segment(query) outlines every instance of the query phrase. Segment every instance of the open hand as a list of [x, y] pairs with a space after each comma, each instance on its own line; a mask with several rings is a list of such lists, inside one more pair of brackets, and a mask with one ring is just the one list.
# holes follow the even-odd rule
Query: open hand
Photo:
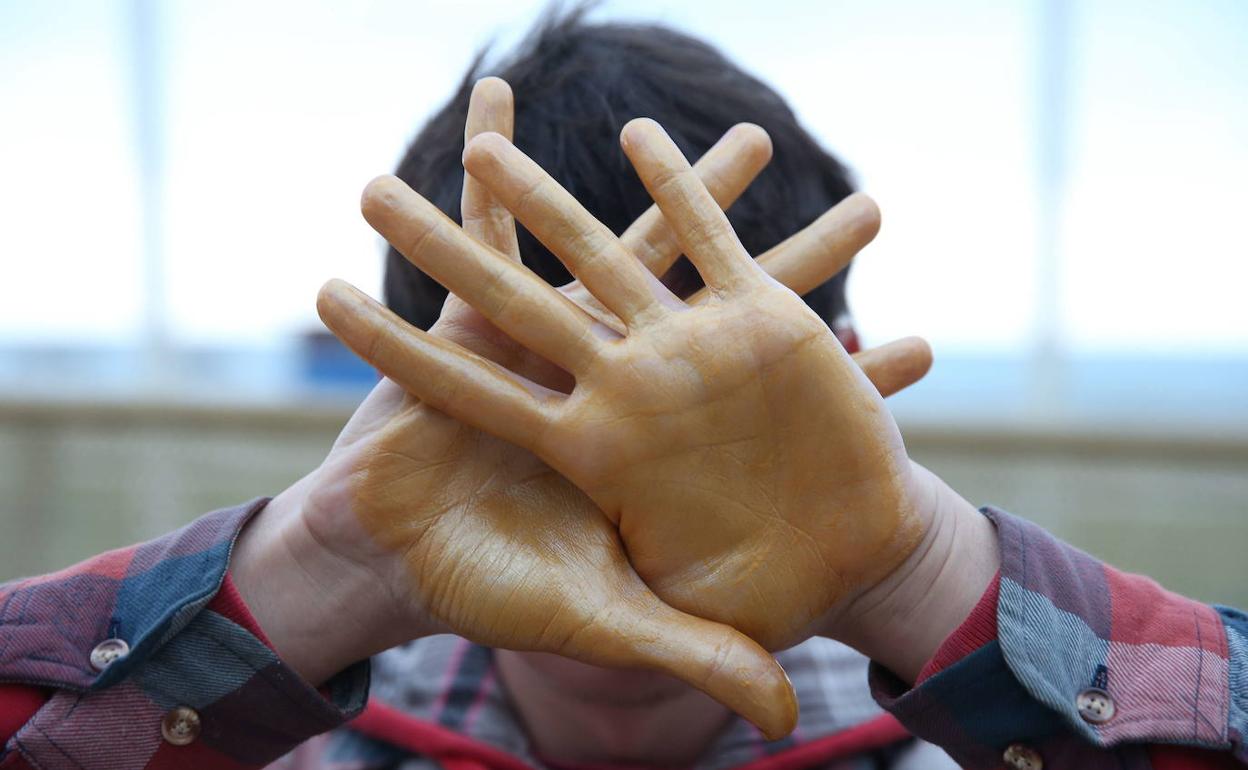
[[412, 329], [345, 284], [330, 282], [318, 302], [323, 319], [346, 343], [432, 407], [535, 453], [581, 488], [618, 527], [633, 567], [667, 602], [688, 612], [728, 623], [773, 649], [795, 641], [825, 614], [882, 578], [908, 555], [923, 533], [917, 487], [899, 435], [878, 394], [819, 318], [745, 254], [709, 192], [657, 125], [635, 120], [623, 132], [624, 148], [709, 289], [693, 306], [670, 294], [629, 250], [503, 137], [486, 133], [469, 143], [465, 167], [567, 264], [585, 287], [624, 324], [625, 334], [597, 320], [519, 265], [475, 244], [434, 208], [395, 179], [381, 178], [364, 193], [364, 215], [406, 256], [521, 344], [576, 377], [570, 394], [545, 386], [446, 341]]

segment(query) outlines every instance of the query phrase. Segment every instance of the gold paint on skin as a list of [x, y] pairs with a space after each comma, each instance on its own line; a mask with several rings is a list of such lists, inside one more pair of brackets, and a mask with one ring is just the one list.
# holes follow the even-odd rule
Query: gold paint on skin
[[[601, 666], [657, 668], [686, 680], [756, 722], [770, 735], [785, 734], [796, 718], [796, 702], [783, 671], [761, 647], [725, 626], [680, 613], [658, 600], [631, 568], [613, 526], [579, 490], [527, 452], [465, 426], [421, 404], [413, 404], [378, 436], [377, 446], [361, 464], [354, 492], [357, 518], [380, 546], [401, 554], [412, 577], [412, 601], [450, 629], [481, 644], [510, 649], [553, 652]], [[418, 510], [410, 505], [412, 500], [426, 501]]]
[[[472, 240], [397, 180], [375, 181], [364, 194], [364, 213], [380, 233], [488, 316], [488, 320], [454, 296], [431, 335], [415, 330], [340, 281], [325, 285], [317, 304], [323, 320], [344, 342], [425, 403], [407, 397], [357, 452], [351, 508], [376, 545], [402, 557], [407, 601], [458, 634], [492, 647], [553, 652], [593, 664], [663, 670], [708, 693], [776, 739], [796, 725], [797, 701], [783, 671], [763, 648], [783, 647], [842, 600], [886, 575], [917, 543], [923, 527], [908, 518], [904, 447], [877, 393], [902, 388], [925, 373], [931, 352], [913, 339], [872, 351], [861, 359], [872, 384], [797, 296], [764, 276], [719, 263], [717, 273], [736, 286], [735, 293], [703, 292], [693, 310], [650, 305], [635, 291], [622, 302], [595, 303], [579, 284], [564, 288], [562, 296], [525, 275], [487, 202], [467, 198], [492, 193], [503, 201], [522, 187], [490, 175], [542, 172], [509, 162], [510, 147], [494, 145], [501, 161], [478, 169], [469, 147], [468, 169], [483, 172], [464, 194], [480, 225]], [[856, 196], [760, 259], [757, 264], [804, 291], [838, 271], [874, 233], [879, 217], [869, 199]], [[620, 240], [652, 270], [663, 271], [688, 242], [690, 223], [677, 221], [678, 240], [648, 213]], [[721, 170], [752, 136], [748, 129], [720, 142], [726, 148], [706, 165], [717, 189], [680, 212], [686, 220], [735, 197], [760, 167], [733, 176]], [[586, 337], [580, 308], [628, 337]], [[557, 197], [537, 215], [578, 217], [572, 201]], [[530, 227], [553, 240], [592, 230], [585, 226]], [[720, 232], [713, 248], [684, 249], [708, 261], [730, 241]], [[599, 292], [614, 280], [608, 270], [596, 272]], [[645, 180], [658, 172], [633, 158]], [[499, 328], [534, 348], [519, 349]], [[621, 323], [606, 306], [628, 315]]]

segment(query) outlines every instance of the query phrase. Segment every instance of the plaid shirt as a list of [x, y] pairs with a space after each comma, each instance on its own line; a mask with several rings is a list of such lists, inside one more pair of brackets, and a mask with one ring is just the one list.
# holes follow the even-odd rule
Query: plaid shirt
[[[311, 770], [385, 767], [520, 770], [541, 766], [493, 677], [492, 651], [453, 637], [426, 638], [376, 657], [346, 670], [318, 690], [307, 685], [278, 659], [226, 576], [232, 544], [241, 526], [265, 504], [259, 500], [206, 515], [182, 530], [142, 545], [107, 553], [69, 569], [0, 586], [0, 683], [0, 768], [252, 768], [266, 765]], [[935, 768], [950, 759], [908, 732], [943, 748], [963, 767], [1134, 768], [1215, 768], [1248, 761], [1248, 617], [1236, 610], [1210, 607], [1165, 591], [1146, 578], [1120, 573], [1022, 520], [989, 507], [1001, 544], [1002, 572], [966, 622], [943, 644], [912, 689], [838, 644], [818, 638], [780, 654], [799, 694], [803, 712], [796, 732], [782, 741], [767, 744], [749, 724], [737, 720], [720, 735], [694, 770], [833, 768]], [[98, 657], [104, 640], [126, 653], [109, 662]], [[370, 676], [376, 697], [368, 703]]]

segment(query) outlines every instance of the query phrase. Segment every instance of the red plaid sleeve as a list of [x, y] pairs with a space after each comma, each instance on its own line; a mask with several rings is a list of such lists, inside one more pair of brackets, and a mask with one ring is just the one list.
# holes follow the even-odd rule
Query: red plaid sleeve
[[[280, 662], [225, 576], [233, 543], [241, 527], [266, 504], [261, 500], [211, 513], [175, 533], [141, 545], [110, 552], [61, 572], [0, 586], [0, 679], [14, 684], [0, 691], [0, 709], [9, 731], [0, 760], [1, 768], [260, 768], [313, 735], [336, 727], [361, 711], [367, 695], [367, 663], [350, 668], [325, 685], [326, 698]], [[105, 647], [113, 652], [110, 660], [97, 654]]]
[[1048, 767], [1112, 768], [1213, 768], [1248, 763], [1244, 737], [1248, 719], [1248, 618], [1234, 609], [1211, 607], [1168, 592], [1146, 577], [1120, 572], [1059, 541], [1038, 527], [996, 509], [983, 510], [996, 524], [1002, 551], [1002, 569], [969, 617], [940, 647], [911, 690], [877, 666], [870, 675], [877, 699], [919, 736], [941, 745], [966, 767], [1026, 766], [1021, 757], [1041, 762]]

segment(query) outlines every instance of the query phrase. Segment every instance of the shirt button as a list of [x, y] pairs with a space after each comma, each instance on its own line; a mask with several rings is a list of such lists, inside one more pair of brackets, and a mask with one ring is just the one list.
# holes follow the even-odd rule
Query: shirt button
[[1008, 746], [1003, 755], [1003, 759], [1006, 765], [1014, 770], [1043, 770], [1043, 760], [1037, 752], [1029, 747], [1022, 744], [1015, 743]]
[[101, 642], [94, 647], [90, 654], [90, 663], [95, 670], [102, 671], [115, 661], [125, 657], [129, 654], [130, 648], [124, 640], [117, 638], [110, 638]]
[[161, 733], [165, 741], [173, 745], [180, 746], [189, 744], [196, 740], [200, 733], [201, 727], [200, 717], [196, 711], [188, 707], [179, 706], [166, 713], [161, 724]]
[[1077, 710], [1082, 718], [1087, 722], [1094, 724], [1101, 724], [1107, 722], [1113, 718], [1116, 712], [1115, 703], [1109, 694], [1103, 690], [1095, 688], [1090, 688], [1079, 693], [1076, 699]]

